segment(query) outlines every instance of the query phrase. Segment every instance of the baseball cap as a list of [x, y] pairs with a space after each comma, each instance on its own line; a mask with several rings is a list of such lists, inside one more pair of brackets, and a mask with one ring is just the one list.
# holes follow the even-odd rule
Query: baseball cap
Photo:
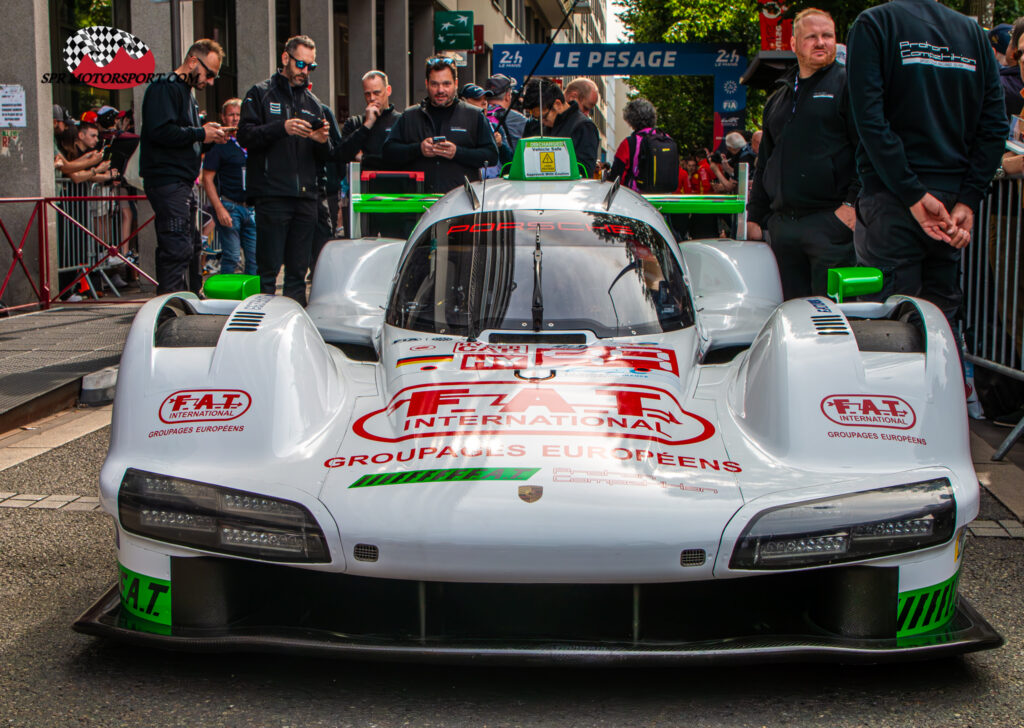
[[480, 99], [486, 95], [486, 91], [478, 85], [470, 83], [466, 83], [460, 93], [461, 98]]
[[503, 74], [497, 74], [490, 77], [486, 83], [486, 95], [490, 97], [503, 96], [507, 91], [516, 89], [517, 82], [513, 79]]
[[85, 112], [81, 116], [80, 121], [83, 122], [96, 124], [99, 115], [94, 111], [90, 110]]
[[53, 120], [68, 123], [73, 121], [73, 118], [65, 108], [58, 104], [53, 104]]
[[1004, 23], [996, 26], [987, 32], [991, 44], [995, 51], [1001, 54], [1005, 54], [1011, 39], [1012, 30], [1013, 26]]

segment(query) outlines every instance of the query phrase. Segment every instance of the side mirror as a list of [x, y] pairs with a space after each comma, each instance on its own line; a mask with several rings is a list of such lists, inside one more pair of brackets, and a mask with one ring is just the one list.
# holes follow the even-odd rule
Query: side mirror
[[845, 298], [876, 293], [882, 290], [883, 278], [881, 270], [870, 267], [845, 267], [829, 269], [827, 276], [827, 294], [837, 303], [843, 303]]
[[206, 279], [203, 287], [203, 291], [207, 298], [214, 299], [243, 300], [252, 295], [260, 293], [260, 277], [255, 275], [233, 274], [215, 274]]

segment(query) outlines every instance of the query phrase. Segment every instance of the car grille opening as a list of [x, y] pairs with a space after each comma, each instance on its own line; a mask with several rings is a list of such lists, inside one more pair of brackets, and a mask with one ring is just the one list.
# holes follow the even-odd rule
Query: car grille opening
[[706, 560], [706, 552], [702, 549], [685, 549], [681, 551], [680, 564], [683, 567], [694, 567], [703, 565]]
[[379, 549], [376, 545], [361, 543], [354, 546], [354, 558], [359, 561], [370, 562], [376, 562], [379, 557]]

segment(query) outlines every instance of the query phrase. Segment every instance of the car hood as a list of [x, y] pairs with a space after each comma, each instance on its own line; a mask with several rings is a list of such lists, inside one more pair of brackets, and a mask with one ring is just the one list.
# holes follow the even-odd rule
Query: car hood
[[743, 502], [735, 477], [743, 466], [732, 461], [716, 429], [715, 402], [686, 397], [693, 387], [689, 362], [681, 362], [679, 352], [691, 350], [693, 331], [674, 333], [674, 339], [627, 345], [611, 342], [587, 347], [485, 344], [436, 338], [387, 341], [380, 369], [385, 397], [360, 397], [351, 427], [330, 467], [321, 497], [335, 515], [344, 542], [375, 545], [391, 577], [480, 580], [637, 579], [679, 579], [681, 550], [703, 550], [710, 570], [724, 526]]

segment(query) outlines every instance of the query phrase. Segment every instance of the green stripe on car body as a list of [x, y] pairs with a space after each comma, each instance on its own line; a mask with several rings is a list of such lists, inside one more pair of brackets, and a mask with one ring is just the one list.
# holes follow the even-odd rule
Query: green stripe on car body
[[169, 627], [172, 623], [172, 615], [171, 584], [169, 580], [158, 579], [134, 572], [119, 564], [121, 574], [120, 585], [121, 605], [126, 612], [142, 620]]
[[525, 481], [538, 472], [541, 468], [497, 468], [460, 468], [410, 471], [362, 476], [348, 487], [357, 488], [398, 484], [412, 484], [455, 481]]
[[897, 637], [904, 637], [932, 631], [948, 623], [953, 618], [956, 609], [958, 581], [960, 573], [959, 569], [952, 577], [936, 585], [900, 593], [898, 597], [897, 618]]

